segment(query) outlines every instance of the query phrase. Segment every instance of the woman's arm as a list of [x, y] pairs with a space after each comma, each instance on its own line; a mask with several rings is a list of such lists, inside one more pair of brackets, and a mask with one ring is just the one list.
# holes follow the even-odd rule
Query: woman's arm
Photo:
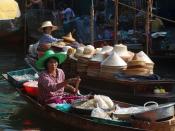
[[[77, 93], [80, 81], [81, 81], [80, 77], [75, 77], [77, 78], [72, 78], [67, 80], [67, 84], [68, 83], [65, 87], [65, 91], [72, 93]], [[72, 86], [73, 85], [75, 86]]]

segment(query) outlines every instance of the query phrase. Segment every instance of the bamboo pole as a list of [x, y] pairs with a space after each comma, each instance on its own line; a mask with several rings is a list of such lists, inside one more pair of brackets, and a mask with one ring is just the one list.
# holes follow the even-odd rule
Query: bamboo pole
[[26, 14], [27, 10], [27, 0], [24, 2], [24, 15], [25, 13], [24, 18], [24, 22], [23, 20], [24, 24], [24, 53], [27, 53], [26, 44], [27, 46], [27, 34], [28, 36], [27, 29], [27, 18]]
[[147, 5], [146, 20], [146, 25], [145, 29], [146, 33], [146, 44], [145, 51], [148, 56], [151, 51], [151, 47], [150, 49], [151, 43], [151, 30], [150, 25], [151, 27], [150, 22], [152, 14], [152, 4], [153, 0], [147, 0]]
[[114, 26], [114, 44], [118, 44], [118, 35], [117, 37], [118, 33], [118, 27], [119, 15], [118, 10], [119, 12], [119, 6], [118, 8], [119, 4], [119, 0], [115, 0], [115, 13]]
[[94, 5], [93, 0], [91, 0], [91, 20], [90, 24], [91, 38], [91, 45], [94, 45]]

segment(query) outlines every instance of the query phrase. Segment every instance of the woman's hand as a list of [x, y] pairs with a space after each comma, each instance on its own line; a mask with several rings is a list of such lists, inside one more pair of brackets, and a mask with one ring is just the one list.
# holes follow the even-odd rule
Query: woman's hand
[[71, 85], [67, 84], [65, 88], [66, 92], [68, 92], [73, 94], [77, 94], [78, 90]]

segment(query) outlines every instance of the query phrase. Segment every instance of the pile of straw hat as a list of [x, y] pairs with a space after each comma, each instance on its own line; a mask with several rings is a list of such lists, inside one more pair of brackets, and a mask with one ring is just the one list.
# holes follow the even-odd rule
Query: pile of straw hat
[[100, 53], [101, 53], [102, 49], [103, 48], [96, 48], [95, 50], [95, 54]]
[[84, 49], [82, 57], [88, 58], [92, 58], [95, 52], [95, 50], [94, 46], [90, 45], [88, 45], [84, 47]]
[[125, 59], [125, 62], [127, 62], [131, 61], [134, 55], [134, 53], [130, 51], [128, 51], [127, 46], [122, 44], [117, 44], [113, 46], [115, 47], [114, 48], [113, 51], [117, 53], [124, 61]]
[[75, 54], [76, 57], [78, 55], [77, 70], [79, 73], [83, 73], [86, 74], [87, 72], [88, 65], [90, 58], [92, 58], [93, 55], [95, 51], [94, 46], [90, 45], [86, 45], [88, 46], [83, 47], [83, 49], [78, 50], [79, 48], [76, 50], [81, 52], [78, 53], [77, 51]]
[[128, 75], [137, 75], [144, 76], [148, 76], [154, 73], [153, 72], [154, 65], [151, 59], [142, 51], [136, 54], [135, 55], [133, 59], [133, 61], [132, 59], [129, 63], [128, 61], [128, 66], [126, 70], [124, 70], [124, 73]]
[[142, 51], [141, 51], [137, 53], [135, 57], [136, 57], [137, 60], [143, 60], [146, 64], [147, 69], [149, 70], [149, 74], [154, 74], [154, 70], [153, 72], [154, 68], [154, 62]]
[[113, 78], [114, 73], [116, 73], [120, 72], [124, 69], [126, 69], [127, 65], [127, 63], [118, 55], [114, 52], [112, 52], [101, 64], [101, 66], [100, 77], [107, 78]]
[[81, 46], [77, 48], [75, 53], [74, 56], [74, 57], [78, 59], [80, 57], [84, 54], [83, 53], [85, 47], [83, 46]]
[[108, 45], [107, 46], [103, 46], [103, 49], [102, 47], [101, 52], [105, 54], [106, 52], [107, 54], [110, 53], [113, 49], [113, 47]]

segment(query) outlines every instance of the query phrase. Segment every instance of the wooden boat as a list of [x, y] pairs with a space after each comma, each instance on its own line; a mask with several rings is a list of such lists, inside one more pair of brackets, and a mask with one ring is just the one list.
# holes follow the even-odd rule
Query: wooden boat
[[[132, 127], [123, 126], [111, 124], [105, 124], [99, 123], [89, 118], [91, 117], [81, 115], [81, 114], [65, 112], [58, 110], [49, 106], [44, 106], [39, 103], [38, 102], [36, 97], [33, 97], [27, 94], [23, 88], [15, 87], [16, 91], [30, 104], [41, 114], [45, 117], [51, 120], [55, 123], [57, 122], [61, 122], [62, 123], [71, 126], [69, 127], [74, 127], [80, 129], [89, 131], [90, 130], [94, 131], [98, 130], [105, 131], [114, 131], [112, 130], [121, 131], [146, 131], [146, 130], [134, 128]], [[119, 105], [125, 107], [129, 106], [129, 104], [120, 102], [117, 102]], [[7, 75], [3, 76], [8, 80], [9, 80]], [[9, 82], [11, 82], [10, 80]]]
[[[149, 126], [143, 122], [133, 120], [131, 121], [131, 125], [129, 126], [120, 125], [112, 123], [105, 123], [103, 122], [107, 120], [98, 119], [100, 120], [99, 122], [97, 117], [97, 119], [94, 119], [89, 116], [88, 116], [81, 114], [74, 113], [73, 111], [69, 112], [64, 112], [60, 110], [58, 110], [49, 106], [44, 106], [39, 103], [38, 102], [36, 97], [33, 97], [27, 94], [23, 88], [15, 87], [16, 90], [22, 97], [23, 98], [37, 110], [40, 114], [48, 119], [48, 121], [53, 121], [53, 123], [57, 123], [58, 122], [62, 123], [71, 127], [74, 127], [78, 129], [85, 130], [90, 131], [88, 130], [95, 131], [99, 130], [104, 131], [114, 131], [112, 130], [119, 131], [162, 131], [165, 129], [169, 129], [166, 131], [174, 130], [175, 128], [175, 120], [173, 117], [172, 119], [161, 122], [150, 122]], [[131, 104], [125, 103], [119, 101], [115, 101], [115, 103], [122, 107], [127, 107], [131, 106]], [[8, 77], [6, 74], [5, 77], [8, 81]]]
[[[142, 104], [145, 102], [150, 101], [156, 101], [160, 103], [171, 102], [175, 100], [174, 89], [174, 80], [155, 80], [141, 81], [123, 80], [98, 78], [86, 76], [87, 77], [82, 77], [82, 80], [81, 89], [85, 91], [96, 93], [102, 93], [111, 96], [112, 98], [120, 100], [125, 101], [132, 103], [141, 105]], [[155, 94], [154, 91], [155, 87], [163, 87], [166, 91], [166, 93]]]
[[[70, 76], [69, 77], [73, 76], [80, 75], [82, 79], [80, 86], [81, 91], [86, 92], [90, 92], [98, 94], [99, 93], [107, 95], [115, 99], [141, 105], [145, 102], [150, 101], [156, 101], [160, 103], [171, 102], [173, 102], [175, 99], [174, 89], [175, 81], [174, 79], [167, 79], [163, 78], [159, 80], [139, 80], [123, 79], [115, 78], [111, 79], [107, 78], [95, 77], [87, 76], [86, 73], [77, 73], [73, 68], [69, 62], [62, 66], [65, 72], [66, 76]], [[33, 59], [27, 58], [26, 59], [26, 63], [31, 67], [36, 70], [35, 66], [34, 65]], [[154, 91], [155, 87], [160, 88], [164, 88], [166, 92], [167, 93], [163, 93], [155, 94]]]

